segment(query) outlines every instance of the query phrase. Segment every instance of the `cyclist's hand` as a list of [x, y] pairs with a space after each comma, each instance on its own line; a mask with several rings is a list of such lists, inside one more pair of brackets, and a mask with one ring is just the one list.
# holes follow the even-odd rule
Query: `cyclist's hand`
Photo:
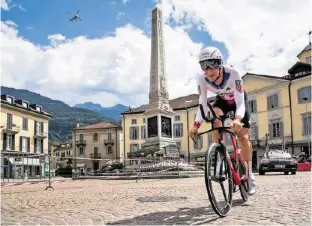
[[240, 121], [238, 120], [233, 120], [231, 123], [231, 127], [235, 133], [236, 132], [238, 132], [241, 128], [242, 130], [242, 125]]
[[193, 139], [197, 136], [198, 132], [198, 128], [195, 126], [194, 127], [193, 126], [189, 132], [189, 136]]

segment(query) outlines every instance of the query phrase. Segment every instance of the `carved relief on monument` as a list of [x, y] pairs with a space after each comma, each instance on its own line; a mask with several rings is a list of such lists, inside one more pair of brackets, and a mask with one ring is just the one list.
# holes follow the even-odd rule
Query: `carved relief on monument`
[[161, 135], [164, 137], [172, 137], [171, 128], [171, 118], [163, 116], [161, 116]]
[[148, 125], [148, 135], [149, 139], [151, 137], [157, 137], [158, 135], [157, 116], [153, 116], [153, 117], [148, 118], [147, 123], [148, 121], [147, 127]]

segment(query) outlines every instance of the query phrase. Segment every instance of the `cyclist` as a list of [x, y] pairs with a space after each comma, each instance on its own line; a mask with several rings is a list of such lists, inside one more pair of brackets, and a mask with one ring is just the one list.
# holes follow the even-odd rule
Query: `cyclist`
[[[207, 97], [207, 91], [209, 91], [216, 95], [216, 99], [213, 108], [217, 115], [221, 115], [226, 114], [231, 111], [235, 111], [235, 117], [231, 124], [232, 129], [237, 133], [238, 139], [241, 149], [241, 153], [249, 172], [249, 189], [248, 194], [252, 195], [256, 193], [256, 188], [255, 177], [252, 171], [252, 147], [249, 138], [248, 132], [250, 128], [249, 119], [250, 121], [250, 115], [248, 110], [247, 97], [243, 87], [243, 82], [237, 71], [231, 66], [223, 65], [223, 58], [221, 53], [218, 48], [212, 47], [207, 47], [202, 49], [199, 56], [199, 63], [204, 73], [198, 77], [199, 104], [203, 105], [205, 114], [208, 114]], [[200, 109], [198, 109], [194, 125], [189, 132], [189, 137], [194, 138], [197, 134], [199, 128], [203, 121]], [[212, 135], [213, 142], [218, 142], [218, 132], [213, 130]], [[214, 126], [218, 127], [222, 126], [220, 121], [216, 119]]]

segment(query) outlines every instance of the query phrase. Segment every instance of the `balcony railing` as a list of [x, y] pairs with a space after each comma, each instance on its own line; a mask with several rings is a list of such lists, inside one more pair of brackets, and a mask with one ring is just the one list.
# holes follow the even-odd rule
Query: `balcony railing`
[[113, 145], [114, 144], [114, 140], [112, 139], [105, 139], [104, 141], [104, 145], [109, 145], [107, 144]]
[[18, 126], [13, 123], [3, 123], [1, 126], [1, 127], [3, 130], [3, 132], [7, 133], [14, 134], [18, 133], [20, 130], [20, 126]]
[[47, 136], [47, 132], [36, 131], [34, 135], [36, 139], [37, 138], [46, 138]]
[[90, 158], [95, 159], [100, 159], [101, 158], [101, 154], [97, 153], [99, 154], [92, 154], [94, 153], [90, 154]]
[[76, 142], [76, 146], [85, 146], [86, 145], [86, 141], [84, 140], [77, 140]]

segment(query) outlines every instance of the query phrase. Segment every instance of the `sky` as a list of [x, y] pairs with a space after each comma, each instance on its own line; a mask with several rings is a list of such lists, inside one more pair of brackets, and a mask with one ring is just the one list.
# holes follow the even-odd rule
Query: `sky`
[[[233, 65], [242, 76], [247, 73], [266, 74], [280, 77], [287, 74], [287, 70], [298, 60], [296, 56], [309, 42], [308, 32], [312, 29], [312, 19], [310, 15], [312, 4], [310, 0], [301, 0], [299, 5], [297, 0], [272, 0], [242, 0], [238, 1], [226, 0], [162, 0], [161, 5], [159, 0], [48, 0], [1, 0], [1, 85], [21, 89], [26, 89], [54, 99], [63, 101], [71, 106], [78, 103], [91, 102], [100, 104], [104, 107], [120, 104], [135, 107], [148, 103], [151, 41], [151, 11], [157, 5], [162, 9], [163, 15], [165, 51], [165, 68], [170, 99], [197, 92], [196, 79], [201, 72], [198, 62], [198, 54], [203, 47], [216, 46], [222, 51], [225, 63]], [[71, 23], [68, 18], [78, 10], [82, 21]]]

